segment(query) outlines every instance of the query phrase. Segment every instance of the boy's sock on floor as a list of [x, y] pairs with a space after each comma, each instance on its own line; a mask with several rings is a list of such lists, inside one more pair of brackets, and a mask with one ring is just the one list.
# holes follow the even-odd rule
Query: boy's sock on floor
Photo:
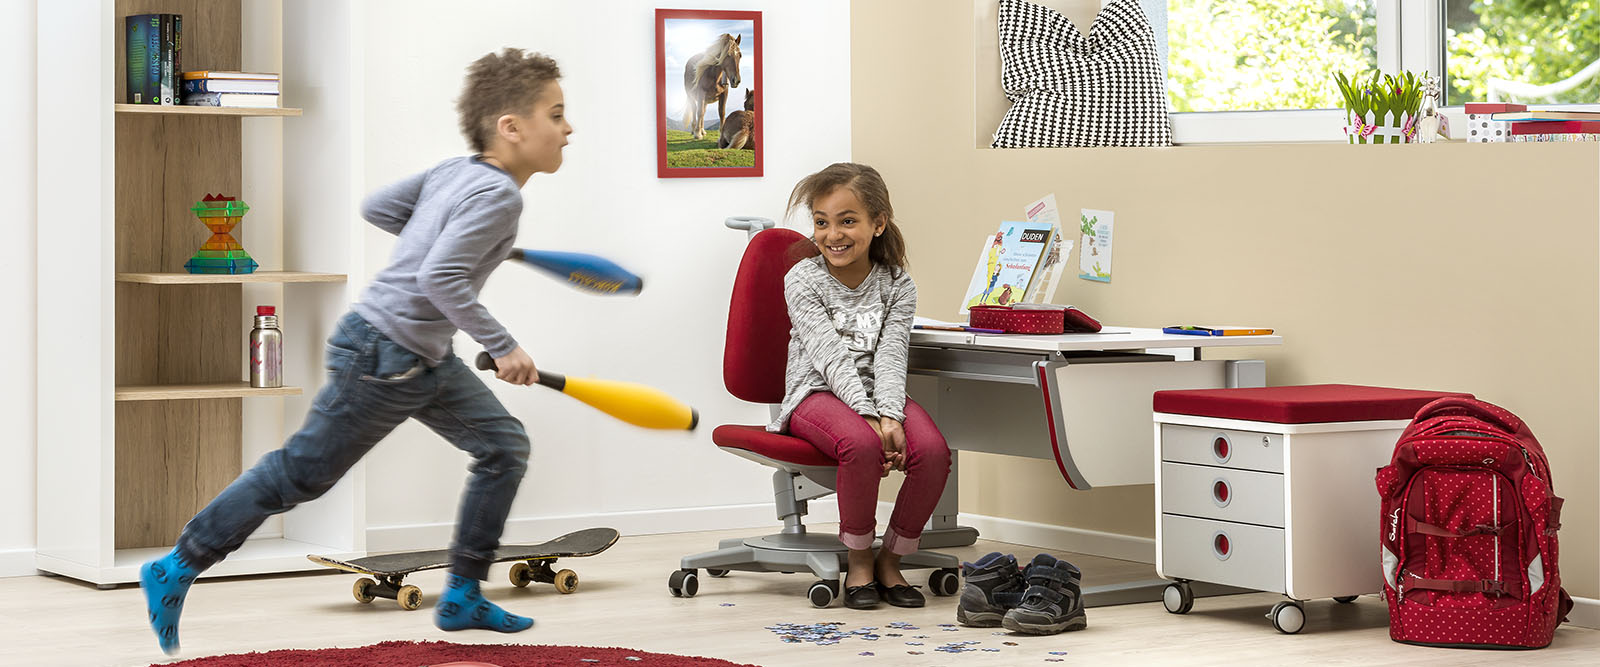
[[449, 573], [446, 579], [446, 589], [436, 606], [435, 623], [438, 628], [449, 631], [468, 629], [486, 629], [509, 633], [526, 630], [534, 624], [533, 619], [512, 614], [483, 598], [478, 580]]
[[168, 555], [146, 563], [140, 569], [140, 584], [145, 596], [149, 621], [163, 652], [174, 656], [179, 650], [178, 626], [185, 599], [190, 586], [201, 570], [175, 548]]

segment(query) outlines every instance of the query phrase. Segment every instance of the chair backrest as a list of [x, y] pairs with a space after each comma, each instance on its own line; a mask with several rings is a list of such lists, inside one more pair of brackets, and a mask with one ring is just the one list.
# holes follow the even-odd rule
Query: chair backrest
[[784, 292], [784, 276], [801, 257], [792, 252], [795, 244], [806, 238], [797, 232], [780, 227], [762, 231], [750, 239], [735, 278], [730, 304], [723, 365], [724, 384], [730, 393], [743, 400], [760, 403], [781, 403], [784, 394], [787, 354], [791, 328]]

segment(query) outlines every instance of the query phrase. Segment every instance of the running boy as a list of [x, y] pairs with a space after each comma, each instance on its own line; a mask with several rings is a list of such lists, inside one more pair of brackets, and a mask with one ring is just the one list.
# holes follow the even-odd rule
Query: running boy
[[151, 625], [164, 652], [174, 655], [179, 647], [178, 625], [187, 590], [197, 575], [235, 550], [266, 518], [323, 495], [357, 461], [404, 420], [413, 417], [473, 457], [471, 477], [460, 504], [446, 589], [436, 606], [435, 625], [444, 630], [480, 628], [512, 633], [530, 628], [534, 620], [511, 614], [484, 599], [480, 591], [529, 458], [530, 444], [524, 428], [452, 350], [451, 338], [458, 329], [467, 333], [497, 361], [499, 379], [518, 385], [532, 384], [538, 377], [534, 361], [477, 299], [478, 292], [515, 243], [522, 206], [521, 189], [534, 173], [555, 173], [572, 128], [566, 119], [558, 65], [546, 56], [510, 48], [481, 58], [470, 65], [458, 107], [460, 128], [477, 154], [453, 158], [371, 194], [363, 204], [363, 218], [398, 237], [389, 267], [380, 272], [328, 338], [326, 354], [330, 374], [299, 431], [238, 478], [186, 525], [172, 552], [140, 568]]

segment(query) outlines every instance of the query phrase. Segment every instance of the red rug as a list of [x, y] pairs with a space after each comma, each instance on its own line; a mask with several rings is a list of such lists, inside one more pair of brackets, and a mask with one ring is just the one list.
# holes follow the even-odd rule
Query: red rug
[[446, 642], [424, 642], [390, 641], [364, 647], [277, 651], [205, 657], [173, 663], [161, 663], [158, 667], [285, 667], [338, 665], [342, 667], [410, 667], [443, 666], [449, 663], [463, 663], [501, 667], [539, 667], [560, 665], [567, 667], [752, 667], [718, 659], [645, 652], [620, 648], [537, 645], [458, 644]]

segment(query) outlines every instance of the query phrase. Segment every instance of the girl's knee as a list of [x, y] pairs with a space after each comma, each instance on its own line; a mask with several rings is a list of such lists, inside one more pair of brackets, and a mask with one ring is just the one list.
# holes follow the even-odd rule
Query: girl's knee
[[917, 466], [947, 472], [951, 466], [952, 454], [944, 438], [936, 433], [933, 437], [926, 437], [915, 442], [908, 443], [908, 466]]

